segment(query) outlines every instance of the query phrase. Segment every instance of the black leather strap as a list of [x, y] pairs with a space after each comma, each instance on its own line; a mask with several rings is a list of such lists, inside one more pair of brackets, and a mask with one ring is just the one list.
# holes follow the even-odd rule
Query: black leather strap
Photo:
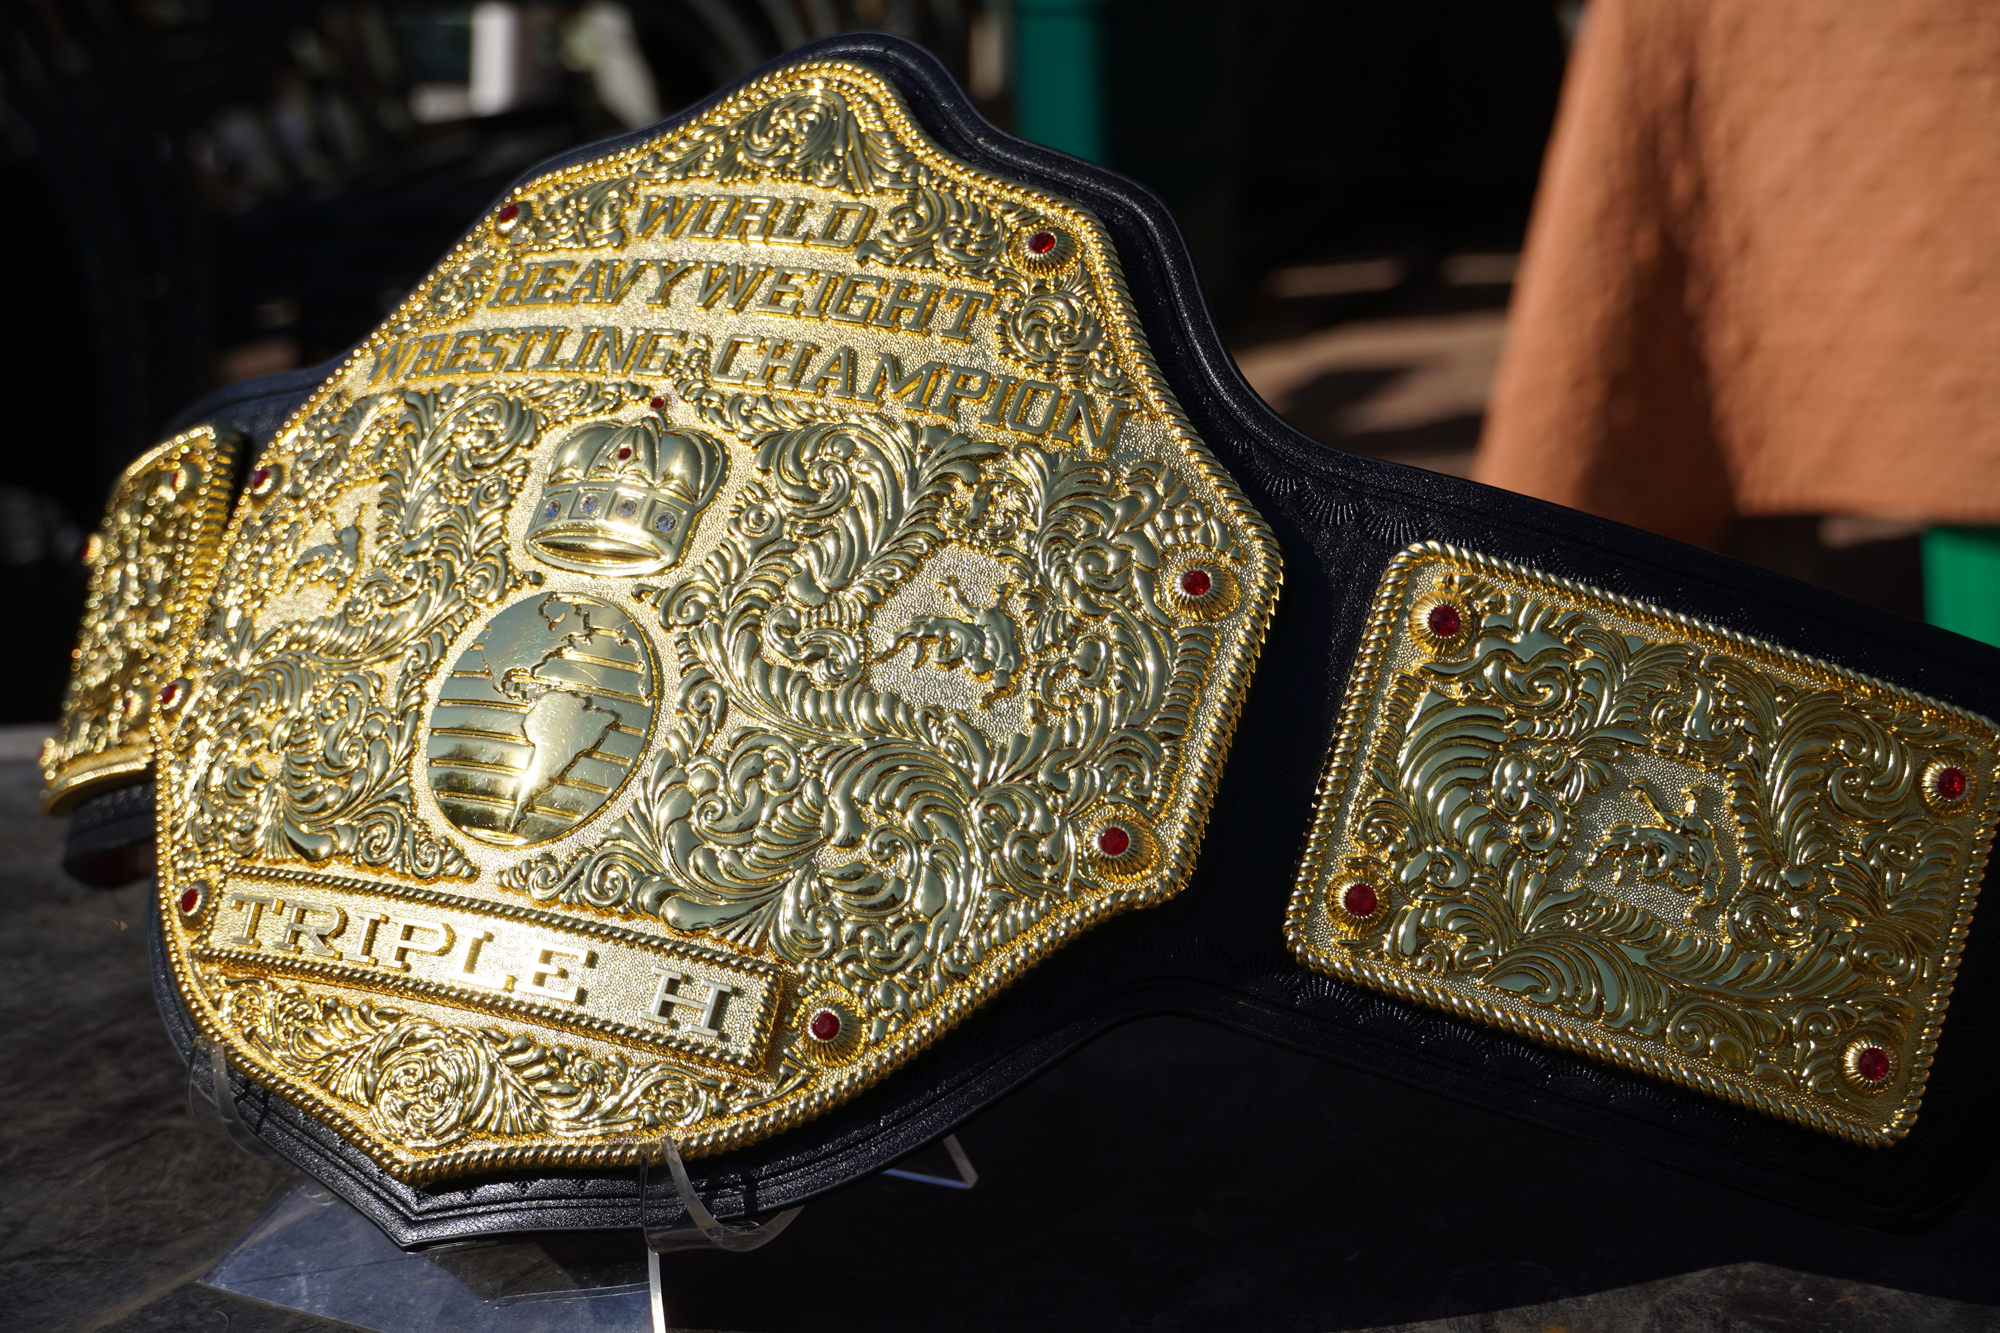
[[[911, 1153], [1111, 1026], [1145, 1014], [1182, 1013], [1659, 1159], [1733, 1186], [1870, 1226], [1913, 1229], [1949, 1208], [1988, 1161], [2000, 1062], [1999, 955], [1974, 928], [1917, 1127], [1893, 1148], [1869, 1149], [1302, 970], [1285, 949], [1281, 927], [1314, 792], [1371, 596], [1389, 558], [1414, 541], [1435, 539], [1642, 599], [1892, 681], [1987, 715], [2000, 715], [2000, 652], [1705, 552], [1570, 511], [1398, 464], [1341, 454], [1293, 431], [1249, 391], [1220, 342], [1169, 213], [1138, 185], [1011, 138], [982, 121], [931, 56], [891, 37], [835, 38], [793, 55], [861, 62], [898, 86], [929, 134], [955, 156], [1086, 203], [1112, 231], [1157, 358], [1196, 428], [1279, 533], [1287, 581], [1192, 883], [1177, 901], [1097, 926], [877, 1088], [791, 1132], [735, 1153], [693, 1163], [697, 1187], [719, 1217], [738, 1218], [794, 1205]], [[410, 1245], [511, 1229], [627, 1227], [637, 1224], [637, 1178], [582, 1175], [508, 1176], [415, 1188], [390, 1179], [350, 1145], [282, 1100], [253, 1089], [243, 1109], [258, 1132]], [[318, 378], [309, 370], [201, 409], [262, 441]], [[193, 1036], [156, 958], [160, 1007], [183, 1051]], [[1219, 1140], [1207, 1152], [1207, 1169], [1229, 1171], [1231, 1145]], [[655, 129], [576, 151], [590, 156], [658, 133]]]
[[152, 874], [155, 848], [155, 785], [150, 781], [140, 781], [86, 798], [71, 813], [63, 860], [65, 872], [91, 887], [114, 888]]

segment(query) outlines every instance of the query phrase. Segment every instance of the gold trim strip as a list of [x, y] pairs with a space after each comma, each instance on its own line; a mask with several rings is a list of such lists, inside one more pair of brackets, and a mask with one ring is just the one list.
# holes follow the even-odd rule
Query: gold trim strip
[[1892, 1144], [1913, 1125], [2000, 813], [2000, 732], [1990, 720], [1876, 679], [1635, 600], [1435, 542], [1406, 550], [1389, 563], [1359, 652], [1286, 924], [1288, 943], [1304, 965], [1678, 1083], [1860, 1144]]
[[[474, 1011], [547, 1023], [584, 1035], [607, 1037], [754, 1073], [763, 1072], [784, 989], [781, 971], [762, 959], [735, 957], [603, 923], [394, 884], [370, 884], [319, 875], [251, 870], [229, 876], [221, 893], [201, 896], [202, 933], [190, 952], [197, 961], [223, 964], [238, 975], [325, 979], [389, 995], [420, 995]], [[612, 962], [643, 969], [649, 960], [727, 979], [734, 987], [720, 1008], [734, 1016], [749, 1006], [749, 1022], [731, 1022], [722, 1041], [687, 1036], [677, 1008], [670, 1007], [666, 1020], [646, 1023], [608, 1016], [600, 990], [613, 987], [611, 1014], [644, 1016], [652, 1002], [652, 973], [635, 992]], [[566, 955], [580, 996], [563, 1004], [542, 989], [535, 998], [514, 989], [540, 966], [565, 967], [536, 958], [537, 948], [561, 949], [574, 942]], [[436, 938], [426, 929], [401, 965], [384, 961], [395, 949], [387, 923], [404, 920], [438, 921], [451, 927], [450, 935]], [[304, 924], [330, 928], [323, 934], [286, 930], [285, 906], [306, 908]], [[590, 957], [589, 943], [613, 946], [623, 960]], [[420, 919], [403, 915], [400, 903], [420, 904], [428, 913]], [[498, 935], [480, 925], [522, 927]], [[230, 933], [255, 929], [254, 944]], [[340, 956], [313, 957], [315, 946]], [[442, 953], [429, 946], [449, 941]]]

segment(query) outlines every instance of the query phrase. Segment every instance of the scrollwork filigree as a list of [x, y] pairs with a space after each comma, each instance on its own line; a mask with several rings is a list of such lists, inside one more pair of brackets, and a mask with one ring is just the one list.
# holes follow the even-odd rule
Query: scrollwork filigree
[[259, 978], [238, 978], [225, 984], [223, 1020], [263, 1060], [323, 1092], [354, 1116], [368, 1119], [385, 1140], [416, 1150], [435, 1150], [473, 1139], [503, 1140], [533, 1133], [586, 1140], [678, 1130], [701, 1121], [721, 1106], [739, 1110], [762, 1099], [736, 1081], [687, 1071], [659, 1061], [635, 1061], [614, 1053], [596, 1054], [497, 1027], [442, 1023], [387, 1006], [349, 1001], [308, 988]]
[[[1862, 1138], [1906, 1130], [1920, 1081], [1891, 1112], [1859, 1104], [1841, 1065], [1858, 1033], [1910, 1057], [1933, 1041], [1989, 828], [1979, 819], [1939, 820], [1924, 807], [1920, 779], [1936, 755], [1978, 754], [1982, 772], [1995, 761], [1991, 724], [1789, 655], [1477, 557], [1424, 547], [1400, 557], [1386, 578], [1293, 914], [1293, 941], [1312, 961], [1372, 982], [1459, 1006]], [[1369, 930], [1333, 929], [1318, 883], [1355, 859], [1382, 866], [1401, 905]]]
[[905, 201], [885, 213], [883, 229], [857, 246], [857, 258], [891, 266], [932, 268], [992, 282], [1007, 268], [1008, 235], [1026, 223], [1030, 215], [1026, 209], [1001, 201], [990, 202], [956, 192], [945, 192], [927, 183], [913, 187]]
[[[878, 417], [815, 421], [769, 399], [713, 408], [716, 426], [771, 423], [752, 443], [758, 475], [737, 500], [727, 540], [658, 603], [682, 668], [677, 724], [629, 814], [603, 843], [578, 857], [536, 857], [501, 876], [535, 899], [647, 915], [800, 965], [807, 984], [840, 985], [892, 1031], [1074, 891], [1080, 815], [1107, 800], [1157, 810], [1217, 645], [1213, 625], [1177, 624], [1161, 604], [1155, 581], [1168, 554], [1188, 541], [1230, 542], [1174, 475], [1144, 462], [1121, 469]], [[972, 666], [1001, 692], [1026, 696], [1026, 729], [992, 737], [966, 715], [870, 686], [870, 663], [963, 634], [933, 656], [938, 669], [967, 666], [967, 642], [1003, 644], [1007, 653]], [[874, 615], [941, 550], [974, 541], [1006, 569], [999, 598], [965, 617], [916, 616], [902, 632], [873, 628]]]

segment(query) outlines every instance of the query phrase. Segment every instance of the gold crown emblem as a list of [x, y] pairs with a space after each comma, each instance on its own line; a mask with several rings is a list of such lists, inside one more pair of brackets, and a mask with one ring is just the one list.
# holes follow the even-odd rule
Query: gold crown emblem
[[581, 427], [558, 447], [525, 540], [538, 558], [560, 568], [588, 573], [649, 574], [677, 564], [699, 515], [715, 496], [727, 472], [727, 452], [719, 441], [704, 432], [671, 428], [652, 416], [631, 423], [601, 422]]

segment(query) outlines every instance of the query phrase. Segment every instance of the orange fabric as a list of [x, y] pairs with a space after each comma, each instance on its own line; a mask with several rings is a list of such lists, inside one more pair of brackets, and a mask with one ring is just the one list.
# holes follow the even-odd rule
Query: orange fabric
[[1736, 514], [1843, 513], [1961, 523], [2000, 523], [2000, 5], [1986, 0], [1590, 0], [1550, 144], [1475, 476], [1690, 541], [1718, 541]]

